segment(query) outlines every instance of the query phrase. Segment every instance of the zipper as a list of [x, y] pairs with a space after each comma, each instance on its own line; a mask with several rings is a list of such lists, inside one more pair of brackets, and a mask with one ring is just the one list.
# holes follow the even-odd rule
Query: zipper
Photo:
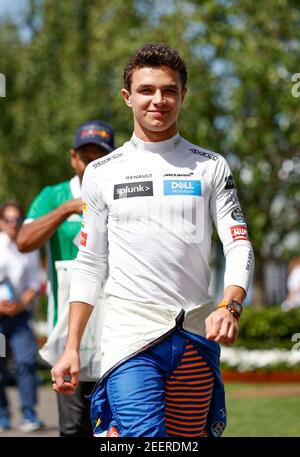
[[112, 371], [131, 358], [144, 352], [168, 338], [171, 335], [178, 329], [182, 329], [182, 325], [184, 320], [185, 312], [183, 308], [178, 315], [175, 320], [175, 326], [166, 333], [156, 339], [142, 348], [126, 357], [120, 361], [108, 370], [96, 383], [91, 394], [90, 393], [89, 399], [93, 396], [94, 392], [98, 386], [102, 383], [105, 378], [110, 375]]

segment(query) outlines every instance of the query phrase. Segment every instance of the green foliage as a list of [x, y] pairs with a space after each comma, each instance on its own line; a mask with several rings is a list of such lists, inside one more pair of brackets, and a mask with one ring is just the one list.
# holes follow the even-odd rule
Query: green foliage
[[243, 316], [239, 322], [239, 336], [236, 346], [243, 347], [250, 349], [269, 349], [280, 348], [291, 349], [296, 342], [297, 341], [292, 341], [292, 336], [297, 333], [300, 335], [300, 308], [293, 309], [287, 312], [282, 311], [279, 307], [269, 307], [260, 310], [249, 308], [244, 310]]
[[[194, 143], [225, 154], [231, 164], [256, 254], [256, 284], [261, 283], [263, 262], [267, 258], [300, 254], [300, 245], [286, 243], [292, 233], [299, 233], [300, 225], [299, 212], [300, 208], [299, 171], [300, 118], [299, 99], [292, 96], [292, 75], [300, 71], [300, 5], [289, 0], [266, 0], [259, 9], [253, 0], [205, 1], [191, 0], [160, 2], [156, 0], [114, 0], [107, 2], [100, 0], [65, 0], [59, 3], [48, 0], [31, 0], [27, 11], [19, 14], [18, 27], [8, 20], [0, 22], [0, 72], [7, 76], [7, 97], [0, 100], [0, 200], [16, 196], [26, 207], [42, 186], [65, 179], [71, 175], [68, 152], [74, 132], [80, 123], [90, 118], [101, 118], [113, 124], [117, 132], [117, 143], [122, 144], [132, 133], [132, 120], [130, 110], [125, 107], [120, 95], [123, 67], [136, 48], [149, 41], [164, 41], [177, 48], [187, 61], [189, 72], [189, 92], [183, 107], [180, 124], [180, 132]], [[31, 38], [26, 40], [20, 38], [20, 32], [25, 27]]]

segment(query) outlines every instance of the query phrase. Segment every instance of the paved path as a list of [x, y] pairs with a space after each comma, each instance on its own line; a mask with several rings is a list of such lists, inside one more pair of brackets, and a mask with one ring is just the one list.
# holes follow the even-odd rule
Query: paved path
[[19, 409], [19, 401], [17, 389], [14, 387], [8, 387], [6, 391], [9, 399], [11, 414], [12, 412], [11, 423], [11, 430], [4, 432], [0, 432], [0, 437], [55, 437], [59, 436], [58, 427], [58, 422], [57, 403], [56, 396], [50, 387], [43, 386], [39, 390], [39, 401], [37, 409], [39, 417], [45, 424], [45, 428], [39, 431], [25, 433], [18, 430], [18, 426], [21, 420], [21, 415]]

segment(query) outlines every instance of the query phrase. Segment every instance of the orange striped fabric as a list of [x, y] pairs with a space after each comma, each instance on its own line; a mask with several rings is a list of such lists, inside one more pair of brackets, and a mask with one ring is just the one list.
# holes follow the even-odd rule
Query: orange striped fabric
[[212, 371], [207, 363], [199, 353], [193, 344], [186, 338], [185, 349], [179, 364], [167, 380], [165, 386], [165, 403], [166, 431], [169, 436], [192, 437], [208, 436], [205, 429], [206, 421], [212, 395], [214, 380], [214, 376]]

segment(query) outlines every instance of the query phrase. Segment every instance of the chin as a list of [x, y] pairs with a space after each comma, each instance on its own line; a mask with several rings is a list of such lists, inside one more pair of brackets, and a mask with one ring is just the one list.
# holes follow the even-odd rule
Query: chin
[[169, 129], [170, 125], [167, 125], [159, 121], [155, 122], [155, 123], [148, 126], [145, 126], [146, 129], [150, 131], [157, 132], [161, 132], [165, 131]]

